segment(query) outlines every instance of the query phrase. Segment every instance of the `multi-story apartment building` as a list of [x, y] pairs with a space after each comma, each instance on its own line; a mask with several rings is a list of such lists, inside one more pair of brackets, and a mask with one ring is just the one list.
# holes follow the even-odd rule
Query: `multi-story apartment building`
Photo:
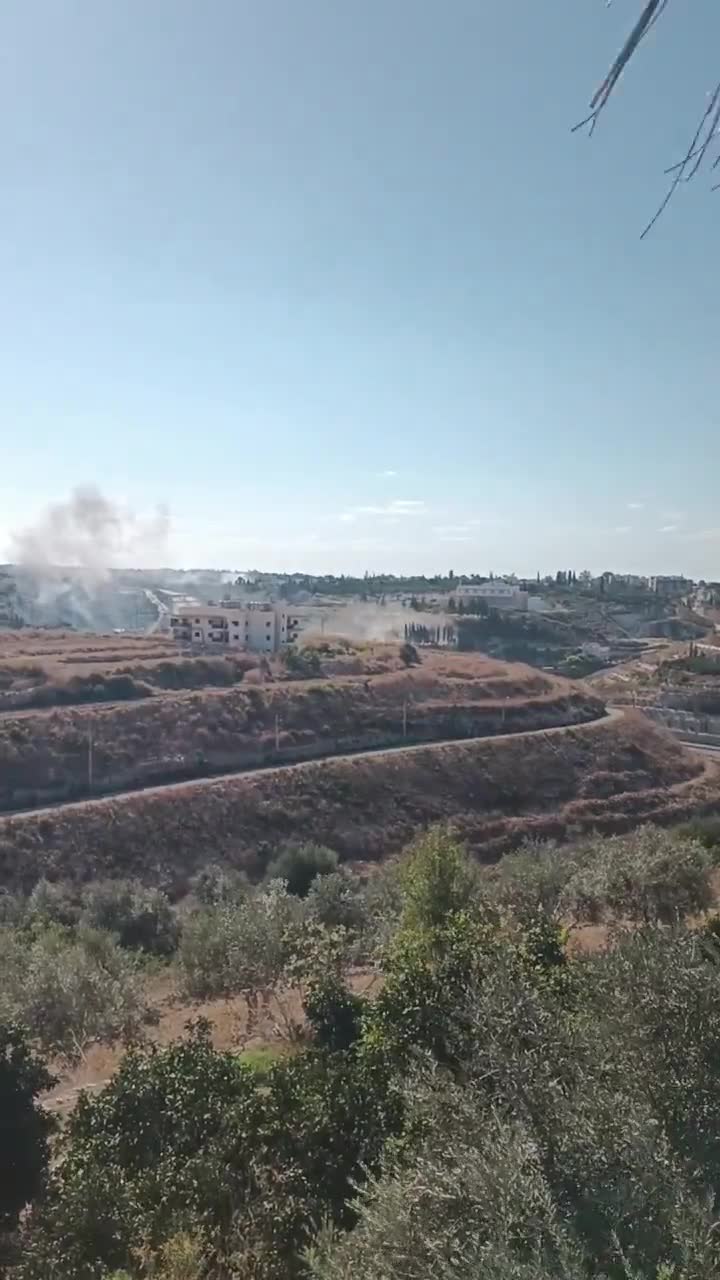
[[264, 653], [272, 653], [293, 642], [298, 634], [299, 620], [284, 609], [273, 604], [259, 603], [236, 603], [225, 601], [215, 605], [200, 606], [190, 605], [179, 607], [171, 619], [172, 635], [179, 643], [220, 652], [235, 649]]

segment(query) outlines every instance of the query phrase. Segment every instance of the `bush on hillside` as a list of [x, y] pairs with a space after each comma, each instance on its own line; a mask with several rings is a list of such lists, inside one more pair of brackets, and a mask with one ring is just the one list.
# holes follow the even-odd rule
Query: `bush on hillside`
[[208, 864], [190, 880], [190, 893], [200, 903], [206, 906], [211, 906], [240, 901], [247, 896], [249, 886], [247, 878], [244, 874], [233, 869], [215, 864]]
[[132, 1038], [140, 1032], [146, 1013], [141, 987], [132, 962], [108, 934], [83, 928], [74, 933], [56, 926], [36, 931], [34, 937], [19, 929], [0, 928], [0, 1022], [21, 1022], [46, 1053], [62, 1055], [71, 1060], [79, 1058], [90, 1042]]
[[273, 988], [279, 981], [292, 949], [292, 927], [297, 918], [298, 902], [287, 892], [282, 881], [274, 881], [243, 899], [199, 908], [188, 915], [183, 922], [179, 953], [179, 958], [184, 988], [191, 997], [202, 999], [220, 996], [230, 996], [239, 992], [262, 992]]
[[593, 840], [582, 848], [582, 860], [566, 889], [566, 908], [572, 919], [593, 921], [610, 919], [649, 923], [672, 923], [707, 909], [712, 901], [711, 873], [712, 861], [707, 851], [698, 841], [680, 839], [672, 833], [650, 825], [625, 836]]
[[716, 856], [720, 846], [720, 815], [714, 814], [705, 816], [697, 816], [684, 823], [680, 824], [675, 830], [681, 837], [699, 841], [707, 850], [714, 851]]
[[141, 679], [155, 688], [167, 690], [200, 689], [206, 687], [230, 687], [242, 681], [246, 673], [256, 665], [257, 659], [245, 654], [236, 654], [226, 657], [199, 657], [155, 662], [121, 669], [123, 673]]
[[517, 851], [505, 855], [495, 867], [488, 868], [481, 881], [481, 891], [488, 904], [510, 912], [521, 919], [530, 918], [539, 910], [551, 918], [558, 919], [565, 913], [567, 902], [567, 888], [578, 867], [578, 852], [571, 846], [558, 846], [548, 842], [528, 841]]
[[40, 708], [51, 706], [66, 706], [109, 701], [128, 701], [142, 699], [153, 696], [153, 690], [150, 685], [127, 674], [106, 674], [99, 672], [84, 676], [74, 675], [65, 683], [49, 683], [28, 691], [27, 701], [23, 705]]
[[565, 846], [529, 842], [519, 852], [506, 855], [497, 866], [483, 874], [482, 897], [489, 903], [527, 920], [538, 908], [551, 917], [576, 922], [622, 921], [671, 923], [707, 909], [712, 900], [711, 857], [698, 839], [681, 837], [679, 833], [648, 825], [624, 836], [598, 837]]
[[369, 924], [367, 902], [359, 877], [343, 867], [314, 877], [305, 899], [308, 916], [327, 928], [343, 927], [352, 935], [361, 935]]
[[399, 652], [399, 656], [401, 661], [406, 668], [420, 663], [420, 657], [416, 647], [412, 643], [406, 642], [401, 645]]
[[461, 844], [454, 839], [449, 831], [440, 826], [429, 831], [412, 845], [400, 867], [402, 902], [401, 928], [424, 932], [430, 931], [443, 923], [454, 914], [467, 909], [477, 889], [478, 877]]
[[25, 915], [28, 924], [44, 927], [55, 925], [73, 927], [79, 920], [81, 909], [79, 894], [75, 886], [66, 881], [50, 881], [42, 877], [35, 886], [27, 902]]
[[338, 857], [334, 851], [322, 845], [310, 843], [295, 845], [288, 845], [278, 853], [269, 865], [267, 874], [270, 879], [280, 879], [285, 881], [290, 893], [302, 898], [307, 895], [316, 877], [329, 874], [337, 869]]
[[287, 673], [296, 678], [306, 679], [319, 677], [322, 673], [322, 667], [319, 649], [312, 647], [297, 648], [291, 644], [281, 651], [281, 661]]
[[166, 895], [159, 890], [147, 888], [137, 882], [117, 880], [99, 882], [89, 887], [83, 895], [82, 921], [91, 928], [104, 930], [116, 936], [121, 947], [140, 950], [159, 956], [168, 956], [174, 952], [178, 944], [179, 928], [175, 913]]

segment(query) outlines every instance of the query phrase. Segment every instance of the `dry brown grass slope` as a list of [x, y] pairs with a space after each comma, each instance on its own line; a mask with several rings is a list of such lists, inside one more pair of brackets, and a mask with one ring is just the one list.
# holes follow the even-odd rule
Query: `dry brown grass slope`
[[285, 840], [314, 839], [328, 844], [351, 860], [379, 859], [400, 849], [420, 830], [437, 821], [449, 821], [480, 858], [491, 859], [529, 834], [562, 837], [571, 829], [623, 830], [644, 821], [669, 822], [720, 803], [720, 773], [715, 763], [704, 763], [635, 712], [616, 720], [607, 719], [562, 731], [421, 748], [414, 751], [312, 763], [279, 770], [71, 806], [42, 814], [0, 818], [0, 884], [30, 887], [40, 875], [85, 879], [103, 875], [134, 875], [182, 893], [191, 874], [207, 863], [223, 862], [260, 875], [270, 852]]
[[0, 809], [11, 809], [84, 795], [88, 783], [90, 738], [92, 742], [93, 785], [96, 790], [129, 789], [139, 784], [325, 755], [400, 742], [405, 732], [409, 741], [469, 737], [586, 721], [602, 714], [602, 703], [585, 689], [527, 667], [493, 662], [477, 655], [431, 654], [417, 667], [368, 675], [238, 686], [231, 689], [164, 694], [140, 701], [0, 715]]

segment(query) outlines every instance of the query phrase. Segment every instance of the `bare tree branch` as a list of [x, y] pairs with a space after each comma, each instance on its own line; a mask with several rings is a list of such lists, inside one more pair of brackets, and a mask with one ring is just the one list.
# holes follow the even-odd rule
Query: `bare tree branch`
[[590, 114], [572, 128], [572, 132], [576, 132], [585, 126], [589, 126], [590, 135], [594, 130], [598, 119], [617, 84], [625, 68], [641, 42], [667, 7], [669, 0], [648, 0], [639, 18], [604, 80], [592, 98], [590, 104]]
[[[641, 239], [645, 238], [664, 211], [681, 182], [690, 180], [697, 172], [707, 154], [708, 149], [713, 139], [717, 134], [720, 117], [720, 82], [711, 96], [709, 104], [684, 158], [678, 165], [674, 166], [675, 176], [663, 200], [654, 215], [641, 234]], [[685, 172], [692, 163], [688, 173]]]
[[[664, 173], [673, 176], [671, 184], [658, 209], [642, 232], [640, 239], [645, 238], [663, 213], [681, 183], [689, 182], [697, 173], [705, 160], [712, 145], [720, 136], [720, 82], [709, 96], [709, 102], [683, 159], [669, 167]], [[636, 23], [605, 78], [590, 102], [590, 113], [572, 129], [573, 133], [588, 125], [591, 136], [600, 115], [612, 94], [622, 74], [641, 43], [667, 8], [670, 0], [647, 0]], [[713, 169], [720, 167], [720, 153], [713, 162]], [[719, 182], [713, 186], [712, 191], [720, 187]]]

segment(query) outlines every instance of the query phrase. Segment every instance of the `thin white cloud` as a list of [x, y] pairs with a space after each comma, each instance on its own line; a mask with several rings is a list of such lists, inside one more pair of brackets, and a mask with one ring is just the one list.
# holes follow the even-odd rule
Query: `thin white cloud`
[[387, 469], [378, 473], [378, 478], [383, 479], [390, 479], [398, 477], [398, 472], [393, 469]]
[[432, 531], [440, 540], [468, 540], [470, 535], [470, 529], [469, 524], [452, 525], [435, 526]]
[[668, 534], [676, 532], [678, 528], [678, 524], [669, 524], [661, 527], [658, 532], [662, 534]]
[[395, 499], [385, 504], [379, 505], [371, 504], [354, 506], [341, 513], [338, 517], [342, 522], [351, 523], [362, 517], [394, 518], [403, 518], [422, 514], [427, 509], [423, 500], [407, 500]]
[[720, 528], [711, 528], [703, 530], [688, 533], [683, 536], [686, 541], [714, 541], [720, 539]]
[[638, 511], [643, 510], [645, 506], [644, 502], [633, 501], [627, 503], [627, 509], [629, 510]]
[[632, 527], [628, 525], [621, 525], [614, 528], [614, 533], [621, 535], [630, 533], [632, 531]]

